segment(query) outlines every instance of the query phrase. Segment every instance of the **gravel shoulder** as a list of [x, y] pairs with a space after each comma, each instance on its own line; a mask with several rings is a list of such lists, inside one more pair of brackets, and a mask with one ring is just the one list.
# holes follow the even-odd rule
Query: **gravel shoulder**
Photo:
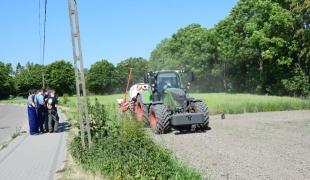
[[158, 143], [163, 143], [173, 150], [177, 158], [183, 162], [186, 162], [203, 174], [204, 178], [221, 179], [310, 179], [310, 110], [301, 110], [297, 111], [266, 112], [260, 113], [250, 113], [235, 115], [226, 115], [226, 119], [221, 119], [220, 115], [210, 116], [210, 126], [212, 129], [205, 132], [193, 132], [195, 131], [186, 132], [174, 131], [168, 134], [154, 136]]

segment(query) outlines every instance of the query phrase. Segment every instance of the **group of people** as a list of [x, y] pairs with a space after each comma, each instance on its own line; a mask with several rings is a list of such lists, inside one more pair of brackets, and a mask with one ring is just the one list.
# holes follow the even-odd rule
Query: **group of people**
[[55, 90], [52, 89], [48, 87], [45, 89], [38, 89], [40, 90], [33, 89], [29, 90], [29, 94], [27, 102], [27, 106], [29, 122], [30, 131], [30, 135], [36, 135], [46, 133], [57, 133], [58, 131], [59, 117], [57, 111], [58, 100], [56, 96], [55, 95]]

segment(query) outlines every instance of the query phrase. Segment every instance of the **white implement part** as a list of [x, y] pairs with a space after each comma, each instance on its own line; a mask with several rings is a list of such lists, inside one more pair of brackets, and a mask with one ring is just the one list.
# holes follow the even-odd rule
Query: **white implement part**
[[123, 103], [123, 99], [119, 99], [118, 97], [117, 102], [118, 104], [122, 104]]
[[130, 99], [131, 100], [137, 96], [138, 92], [145, 91], [143, 90], [148, 90], [148, 84], [140, 83], [136, 84], [135, 84], [132, 86], [131, 87], [129, 91]]

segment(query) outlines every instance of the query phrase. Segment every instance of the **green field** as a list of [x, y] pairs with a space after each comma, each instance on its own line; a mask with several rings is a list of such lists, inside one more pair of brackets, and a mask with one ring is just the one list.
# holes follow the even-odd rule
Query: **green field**
[[[191, 94], [191, 96], [200, 99], [204, 100], [208, 106], [211, 114], [218, 114], [222, 113], [231, 114], [238, 114], [248, 112], [248, 113], [259, 112], [276, 111], [293, 110], [310, 109], [310, 99], [302, 99], [289, 97], [267, 96], [258, 95], [242, 94], [237, 94], [215, 93], [204, 93], [202, 94]], [[89, 97], [90, 103], [93, 105], [95, 98], [98, 98], [99, 102], [105, 104], [116, 103], [116, 98], [123, 98], [124, 94], [115, 94], [117, 95], [97, 96], [93, 96]], [[77, 107], [77, 103], [76, 97], [70, 97], [68, 102], [66, 106], [73, 107]], [[62, 99], [59, 100], [62, 101]]]
[[[259, 112], [276, 111], [293, 110], [310, 109], [310, 99], [304, 99], [288, 97], [268, 96], [259, 95], [243, 94], [212, 93], [204, 93], [202, 94], [191, 94], [192, 97], [204, 100], [208, 106], [211, 114], [218, 114], [222, 113], [229, 114], [234, 114]], [[99, 102], [105, 104], [109, 104], [113, 103], [116, 104], [116, 98], [123, 98], [125, 94], [113, 94], [115, 95], [97, 96], [90, 96], [88, 97], [91, 104], [95, 103], [94, 102], [95, 98], [98, 98]], [[77, 107], [77, 97], [69, 97], [67, 104], [63, 104], [64, 101], [62, 97], [60, 97], [60, 105], [71, 107]], [[8, 104], [9, 103], [25, 104], [27, 100], [10, 100], [0, 101], [0, 103]]]

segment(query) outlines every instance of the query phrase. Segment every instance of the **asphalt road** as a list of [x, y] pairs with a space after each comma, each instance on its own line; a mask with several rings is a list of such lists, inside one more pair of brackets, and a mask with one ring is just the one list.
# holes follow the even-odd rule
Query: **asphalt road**
[[16, 128], [19, 129], [20, 127], [28, 133], [28, 127], [27, 129], [28, 123], [28, 119], [27, 110], [25, 105], [1, 105], [0, 103], [0, 149], [2, 146], [2, 144], [10, 140], [12, 135], [12, 134], [16, 132]]

